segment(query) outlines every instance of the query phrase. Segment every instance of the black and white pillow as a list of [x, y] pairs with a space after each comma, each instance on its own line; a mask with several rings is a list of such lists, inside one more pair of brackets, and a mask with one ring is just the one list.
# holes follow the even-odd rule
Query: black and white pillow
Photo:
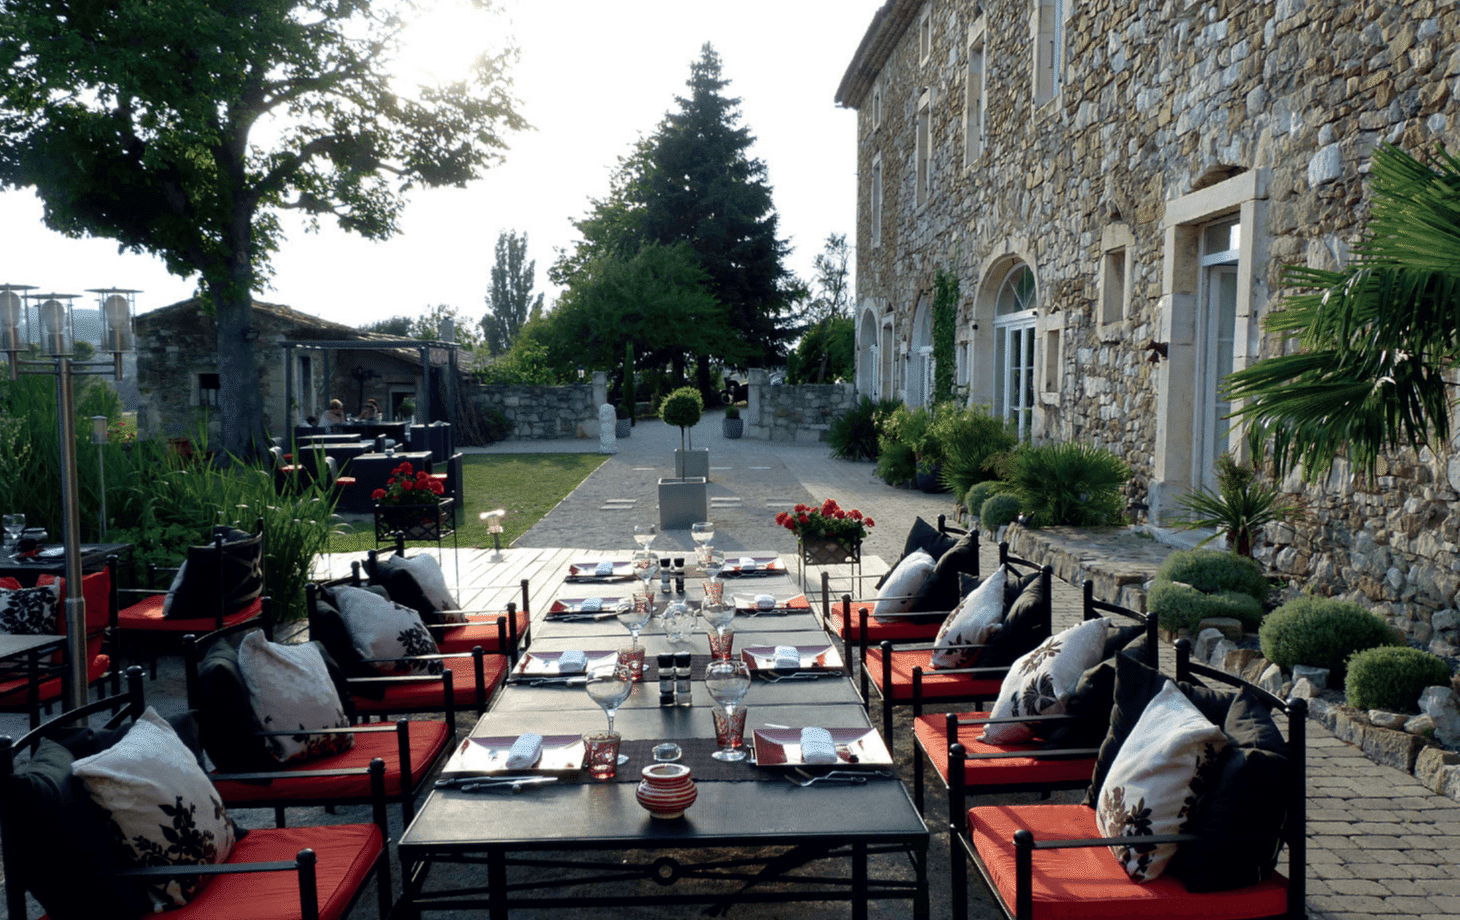
[[54, 583], [43, 587], [11, 589], [0, 589], [0, 632], [16, 635], [57, 635], [57, 621], [59, 605], [59, 585]]
[[878, 616], [908, 612], [925, 583], [931, 578], [935, 567], [935, 558], [925, 551], [920, 549], [911, 553], [898, 563], [879, 589], [873, 615]]
[[[1118, 753], [1098, 793], [1097, 826], [1103, 837], [1138, 837], [1181, 833], [1199, 793], [1201, 781], [1228, 741], [1222, 730], [1205, 717], [1173, 681], [1168, 683], [1153, 697]], [[1158, 878], [1177, 851], [1177, 844], [1145, 844], [1134, 842], [1110, 847], [1117, 860], [1134, 881], [1143, 882]]]
[[[1067, 702], [1084, 672], [1100, 661], [1109, 620], [1103, 618], [1085, 621], [1051, 637], [1014, 662], [1001, 685], [999, 695], [991, 714], [994, 718], [1063, 714]], [[1006, 744], [1026, 742], [1035, 738], [1035, 728], [1029, 723], [988, 724], [979, 739], [989, 743]]]
[[[439, 650], [417, 612], [363, 589], [344, 587], [334, 592], [341, 618], [354, 648], [363, 659], [394, 659], [412, 656], [437, 654]], [[383, 674], [415, 673], [440, 674], [445, 669], [441, 660], [433, 658], [425, 661], [401, 662], [372, 662], [371, 667]]]
[[975, 666], [980, 650], [951, 646], [981, 645], [1000, 628], [1004, 610], [1004, 592], [1007, 573], [1005, 567], [1000, 567], [964, 598], [945, 620], [936, 637], [930, 663], [933, 669], [955, 669]]
[[[107, 814], [112, 836], [135, 866], [218, 864], [226, 862], [236, 839], [218, 793], [192, 753], [165, 720], [149, 707], [120, 741], [102, 752], [73, 762], [73, 773], [84, 785], [92, 800]], [[202, 888], [206, 878], [195, 876], [157, 881], [149, 886], [149, 894], [159, 906], [185, 906]]]
[[349, 733], [310, 734], [312, 728], [348, 728], [349, 721], [319, 649], [311, 643], [285, 645], [268, 641], [262, 630], [253, 630], [245, 636], [238, 649], [238, 663], [257, 722], [265, 731], [300, 730], [296, 735], [270, 735], [264, 739], [270, 755], [280, 763], [309, 759], [342, 752], [353, 747], [354, 735]]
[[381, 582], [395, 601], [418, 611], [425, 622], [441, 624], [462, 624], [467, 622], [465, 615], [458, 611], [458, 605], [449, 588], [436, 558], [426, 553], [408, 557], [392, 554], [378, 560]]

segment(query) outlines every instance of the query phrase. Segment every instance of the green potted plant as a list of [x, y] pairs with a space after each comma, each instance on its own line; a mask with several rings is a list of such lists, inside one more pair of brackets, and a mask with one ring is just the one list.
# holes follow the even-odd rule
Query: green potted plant
[[740, 416], [740, 409], [734, 405], [728, 405], [725, 410], [725, 415], [722, 421], [723, 436], [728, 439], [739, 439], [743, 436], [744, 421]]
[[631, 437], [633, 424], [632, 413], [627, 404], [621, 404], [615, 407], [616, 423], [615, 438], [624, 439]]
[[689, 429], [701, 419], [704, 405], [699, 392], [692, 387], [681, 387], [665, 397], [659, 410], [664, 423], [680, 427], [682, 447], [676, 451], [675, 478], [660, 478], [658, 485], [660, 520], [661, 529], [688, 529], [693, 523], [708, 519], [707, 489], [709, 460], [707, 448], [696, 452], [690, 446]]
[[401, 400], [398, 406], [398, 412], [402, 419], [413, 420], [416, 409], [416, 403], [414, 399], [408, 397]]
[[1186, 529], [1214, 528], [1217, 532], [1197, 544], [1201, 546], [1224, 535], [1230, 549], [1238, 555], [1252, 557], [1254, 547], [1267, 524], [1293, 521], [1301, 516], [1301, 507], [1284, 500], [1279, 489], [1256, 481], [1257, 472], [1254, 468], [1240, 464], [1227, 453], [1218, 457], [1216, 465], [1217, 492], [1202, 488], [1178, 499], [1178, 504], [1187, 516], [1176, 523]]

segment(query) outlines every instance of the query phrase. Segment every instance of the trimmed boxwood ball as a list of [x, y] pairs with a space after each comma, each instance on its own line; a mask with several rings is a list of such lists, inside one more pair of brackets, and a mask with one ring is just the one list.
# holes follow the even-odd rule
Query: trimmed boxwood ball
[[1157, 581], [1148, 594], [1147, 605], [1150, 612], [1156, 615], [1161, 628], [1180, 633], [1192, 633], [1203, 619], [1215, 617], [1230, 617], [1240, 621], [1245, 631], [1250, 632], [1258, 628], [1263, 618], [1263, 604], [1250, 595], [1239, 591], [1220, 591], [1214, 594], [1207, 594], [1187, 584], [1167, 581]]
[[975, 523], [979, 521], [983, 505], [995, 492], [995, 481], [983, 481], [975, 484], [968, 489], [964, 503]]
[[1185, 583], [1206, 594], [1224, 591], [1237, 591], [1247, 594], [1261, 602], [1265, 600], [1271, 586], [1254, 560], [1220, 550], [1194, 549], [1172, 552], [1157, 572], [1156, 581]]
[[1349, 659], [1345, 688], [1348, 705], [1359, 710], [1377, 709], [1405, 713], [1418, 713], [1418, 701], [1424, 690], [1431, 686], [1450, 686], [1451, 678], [1450, 668], [1444, 660], [1430, 653], [1405, 646], [1388, 646], [1366, 649], [1356, 653]]
[[1302, 596], [1285, 603], [1267, 616], [1258, 632], [1262, 651], [1267, 659], [1287, 670], [1299, 664], [1330, 669], [1333, 682], [1342, 678], [1347, 660], [1353, 653], [1382, 646], [1402, 645], [1403, 641], [1382, 619], [1354, 602], [1313, 596]]
[[984, 528], [992, 532], [1015, 521], [1020, 513], [1020, 506], [1017, 497], [1009, 494], [995, 494], [986, 499], [980, 509], [980, 519]]

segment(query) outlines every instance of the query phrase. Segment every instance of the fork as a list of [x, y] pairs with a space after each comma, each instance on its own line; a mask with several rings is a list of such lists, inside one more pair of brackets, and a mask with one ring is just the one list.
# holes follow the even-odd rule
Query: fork
[[822, 775], [812, 775], [798, 768], [793, 771], [795, 775], [791, 773], [786, 774], [787, 780], [799, 787], [804, 788], [821, 781], [860, 784], [867, 782], [868, 774], [858, 772], [840, 771], [834, 770]]
[[802, 671], [779, 675], [766, 675], [764, 679], [768, 682], [773, 683], [791, 680], [815, 680], [825, 678], [841, 677], [843, 673], [839, 670], [829, 670], [827, 671]]

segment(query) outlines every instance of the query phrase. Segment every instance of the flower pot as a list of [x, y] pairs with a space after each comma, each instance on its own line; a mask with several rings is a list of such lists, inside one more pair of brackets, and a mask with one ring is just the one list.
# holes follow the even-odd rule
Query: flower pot
[[630, 437], [632, 433], [632, 419], [626, 418], [616, 419], [615, 432], [616, 438], [621, 439], [626, 439]]
[[738, 439], [742, 437], [744, 428], [744, 420], [741, 418], [727, 418], [722, 418], [722, 427], [723, 437], [727, 439]]
[[804, 565], [838, 565], [850, 563], [856, 564], [860, 562], [860, 541], [847, 542], [821, 537], [813, 537], [800, 540], [800, 554]]
[[660, 528], [664, 530], [689, 529], [694, 523], [708, 519], [707, 485], [704, 477], [659, 479], [658, 489]]
[[688, 766], [677, 763], [657, 763], [644, 767], [641, 773], [642, 779], [636, 790], [636, 799], [654, 818], [665, 820], [681, 818], [685, 810], [697, 800], [697, 788], [691, 777], [691, 771]]
[[454, 529], [454, 508], [452, 499], [445, 499], [438, 504], [400, 505], [383, 505], [377, 502], [374, 506], [376, 539], [377, 543], [393, 541], [396, 531], [404, 533], [406, 541], [439, 541], [442, 537], [450, 535]]
[[709, 449], [675, 449], [675, 463], [676, 477], [682, 479], [702, 478], [709, 481]]
[[948, 491], [941, 478], [941, 464], [937, 463], [925, 464], [919, 460], [916, 468], [915, 485], [921, 491], [931, 494], [940, 494]]

